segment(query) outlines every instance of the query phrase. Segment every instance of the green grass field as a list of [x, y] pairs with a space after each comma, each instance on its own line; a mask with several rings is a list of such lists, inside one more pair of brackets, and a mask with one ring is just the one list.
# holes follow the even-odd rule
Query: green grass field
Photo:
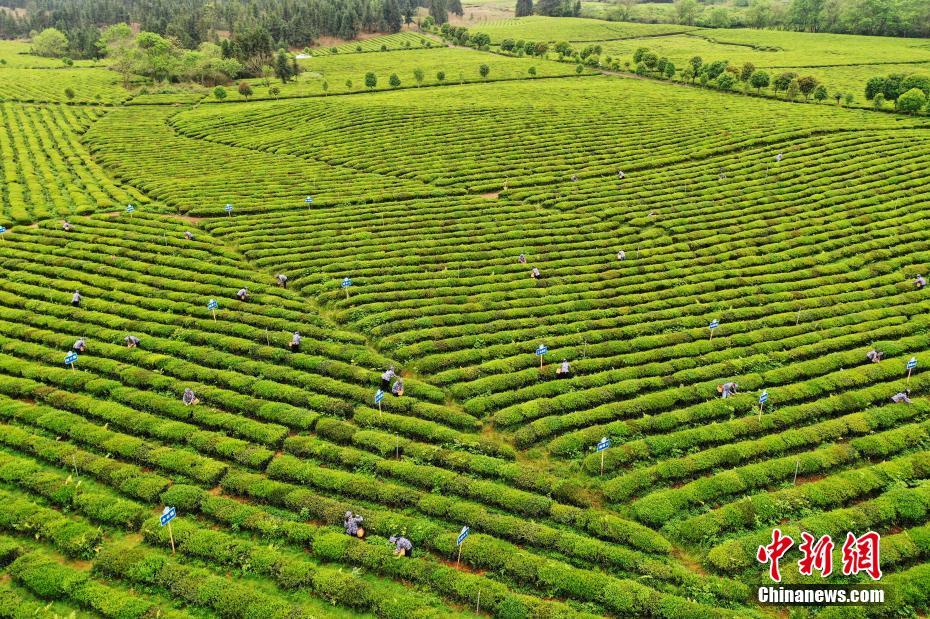
[[[930, 117], [780, 100], [584, 70], [567, 63], [448, 47], [406, 49], [407, 33], [301, 61], [305, 72], [274, 99], [258, 79], [252, 101], [242, 101], [233, 82], [223, 104], [206, 88], [181, 83], [121, 85], [120, 75], [105, 68], [32, 68], [21, 44], [0, 44], [0, 56], [17, 59], [0, 70], [0, 119], [0, 572], [0, 616], [135, 619], [434, 619], [454, 617], [525, 619], [624, 617], [673, 619], [921, 617], [930, 612], [930, 296], [913, 279], [930, 275]], [[930, 66], [918, 41], [724, 31], [732, 46], [684, 35], [650, 36], [646, 26], [589, 20], [532, 18], [498, 24], [493, 38], [599, 40], [619, 51], [645, 45], [686, 61], [692, 44], [795, 63], [850, 90], [873, 74]], [[756, 603], [758, 586], [772, 583], [757, 554], [776, 526], [799, 543], [802, 532], [833, 536], [833, 576], [801, 575], [797, 545], [781, 561], [783, 584], [868, 584], [868, 574], [841, 574], [846, 533], [880, 532], [884, 606], [773, 608]], [[403, 396], [375, 397], [389, 366], [404, 380]], [[365, 540], [345, 534], [345, 512], [363, 515]], [[413, 558], [395, 557], [390, 536], [410, 539]], [[158, 521], [166, 505], [178, 511], [169, 530]], [[65, 357], [79, 338], [87, 345], [69, 365]], [[717, 385], [732, 381], [738, 393], [721, 399]], [[379, 77], [375, 93], [363, 86], [369, 70]], [[843, 62], [821, 67], [828, 48]], [[865, 358], [872, 348], [885, 353], [879, 364]], [[910, 404], [891, 401], [909, 387]]]
[[506, 38], [529, 40], [541, 42], [558, 41], [589, 41], [622, 39], [688, 31], [692, 28], [670, 24], [648, 24], [607, 22], [594, 19], [572, 18], [555, 18], [539, 16], [507, 19], [475, 27], [475, 31], [487, 33], [491, 37], [492, 43], [496, 44]]
[[[424, 78], [420, 86], [431, 86], [493, 81], [531, 79], [530, 67], [536, 71], [535, 78], [570, 76], [576, 75], [574, 66], [540, 59], [516, 58], [487, 54], [468, 49], [437, 48], [385, 53], [333, 55], [300, 60], [303, 71], [296, 81], [282, 84], [279, 80], [266, 87], [260, 80], [250, 80], [254, 89], [253, 99], [275, 98], [268, 92], [272, 86], [280, 89], [279, 98], [317, 96], [329, 94], [362, 93], [367, 92], [365, 77], [368, 72], [374, 73], [378, 82], [373, 90], [391, 90], [390, 76], [395, 73], [400, 80], [399, 88], [416, 88], [415, 69], [423, 70]], [[235, 89], [230, 88], [227, 101], [245, 100]], [[487, 78], [482, 78], [478, 68], [485, 64], [490, 69]], [[438, 75], [441, 71], [445, 78], [440, 82]], [[322, 88], [325, 81], [328, 88]]]

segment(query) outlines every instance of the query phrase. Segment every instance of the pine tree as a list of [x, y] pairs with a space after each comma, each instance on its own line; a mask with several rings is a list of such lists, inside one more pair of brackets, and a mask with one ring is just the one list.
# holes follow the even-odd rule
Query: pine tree
[[393, 33], [399, 32], [401, 28], [403, 19], [398, 0], [384, 0], [382, 7], [383, 28], [386, 32]]
[[430, 0], [429, 13], [437, 25], [445, 24], [448, 20], [448, 15], [447, 0]]
[[531, 16], [533, 13], [533, 0], [517, 0], [515, 11], [515, 16], [518, 17]]
[[451, 0], [449, 4], [449, 11], [454, 14], [458, 16], [463, 16], [464, 12], [461, 0]]

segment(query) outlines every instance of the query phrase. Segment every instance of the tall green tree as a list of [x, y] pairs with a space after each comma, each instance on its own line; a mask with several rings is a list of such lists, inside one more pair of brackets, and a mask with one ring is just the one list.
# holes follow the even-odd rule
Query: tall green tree
[[64, 33], [55, 28], [46, 28], [32, 38], [32, 43], [31, 47], [32, 53], [41, 56], [59, 58], [64, 57], [68, 50], [68, 40]]
[[529, 16], [533, 14], [533, 0], [517, 0], [515, 10], [515, 17], [522, 17]]
[[429, 14], [437, 25], [441, 25], [448, 22], [448, 0], [429, 0]]
[[403, 17], [399, 1], [397, 0], [383, 0], [382, 7], [382, 12], [383, 30], [390, 33], [395, 33], [400, 31], [403, 23]]

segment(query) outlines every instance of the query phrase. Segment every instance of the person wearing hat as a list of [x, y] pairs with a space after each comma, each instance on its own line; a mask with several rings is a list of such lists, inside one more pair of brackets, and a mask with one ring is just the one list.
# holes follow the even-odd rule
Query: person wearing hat
[[563, 358], [562, 362], [556, 372], [558, 378], [569, 378], [571, 374], [570, 366], [568, 360]]
[[298, 352], [301, 342], [301, 336], [296, 330], [293, 334], [292, 339], [289, 345], [292, 352]]
[[124, 338], [128, 348], [133, 348], [137, 347], [140, 343], [140, 339], [133, 335], [129, 335]]
[[392, 536], [388, 539], [395, 546], [394, 555], [409, 558], [412, 556], [412, 550], [413, 546], [411, 541], [407, 538], [402, 536]]
[[75, 352], [84, 353], [86, 350], [86, 345], [85, 341], [83, 337], [81, 337], [73, 344], [72, 348]]
[[717, 389], [721, 396], [724, 399], [737, 393], [737, 384], [734, 382], [727, 382], [718, 386]]
[[914, 284], [918, 290], [919, 290], [925, 287], [927, 283], [925, 279], [922, 275], [917, 275], [914, 281]]
[[249, 294], [247, 288], [244, 287], [238, 291], [236, 295], [237, 299], [241, 301], [246, 301], [248, 297]]
[[390, 366], [381, 376], [380, 390], [384, 391], [388, 391], [390, 388], [392, 378], [393, 379], [397, 376], [395, 372], [394, 366]]
[[883, 356], [883, 352], [874, 349], [865, 354], [868, 360], [873, 363], [879, 363]]
[[346, 534], [354, 537], [363, 538], [365, 534], [364, 528], [360, 526], [363, 521], [363, 517], [360, 515], [354, 515], [352, 511], [346, 511], [344, 518], [344, 526]]
[[911, 401], [909, 397], [910, 390], [906, 388], [904, 391], [898, 393], [891, 397], [892, 401], [895, 403], [906, 403], [910, 405]]
[[537, 267], [533, 267], [530, 274], [532, 279], [538, 280], [541, 278], [541, 274], [538, 268]]
[[76, 307], [78, 307], [79, 306], [82, 299], [82, 297], [78, 290], [75, 290], [74, 295], [73, 293], [71, 304]]
[[287, 288], [288, 277], [286, 275], [282, 274], [277, 274], [276, 278], [280, 286], [284, 288]]
[[186, 388], [183, 394], [182, 399], [185, 405], [190, 406], [195, 405], [199, 403], [199, 399], [195, 395], [192, 389]]

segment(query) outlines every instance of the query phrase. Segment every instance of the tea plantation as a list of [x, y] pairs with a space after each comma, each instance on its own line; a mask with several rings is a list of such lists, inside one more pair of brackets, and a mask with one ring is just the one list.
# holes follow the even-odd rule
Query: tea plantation
[[[634, 617], [678, 618], [924, 616], [930, 605], [930, 292], [914, 282], [930, 274], [930, 117], [755, 97], [548, 60], [446, 46], [435, 34], [407, 32], [310, 50], [301, 76], [285, 85], [253, 80], [249, 96], [189, 84], [145, 85], [88, 60], [63, 68], [11, 41], [0, 44], [0, 269], [0, 617], [229, 618], [496, 616], [505, 618]], [[773, 40], [822, 41], [784, 51], [791, 61], [820, 66], [829, 47], [847, 68], [864, 66], [862, 37], [741, 31], [707, 34], [688, 27], [533, 17], [487, 25], [491, 39], [602, 41], [622, 51], [647, 46], [686, 56], [691, 39], [759, 55]], [[757, 588], [773, 583], [758, 554], [776, 527], [799, 543], [803, 533], [832, 536], [833, 575], [802, 575], [797, 545], [781, 561], [782, 584], [870, 584], [868, 573], [843, 574], [846, 534], [880, 533], [883, 605], [785, 608], [758, 604]], [[905, 39], [881, 39], [876, 62], [930, 63], [930, 52]], [[346, 512], [362, 516], [363, 536], [347, 534]], [[413, 546], [399, 555], [398, 536]]]

